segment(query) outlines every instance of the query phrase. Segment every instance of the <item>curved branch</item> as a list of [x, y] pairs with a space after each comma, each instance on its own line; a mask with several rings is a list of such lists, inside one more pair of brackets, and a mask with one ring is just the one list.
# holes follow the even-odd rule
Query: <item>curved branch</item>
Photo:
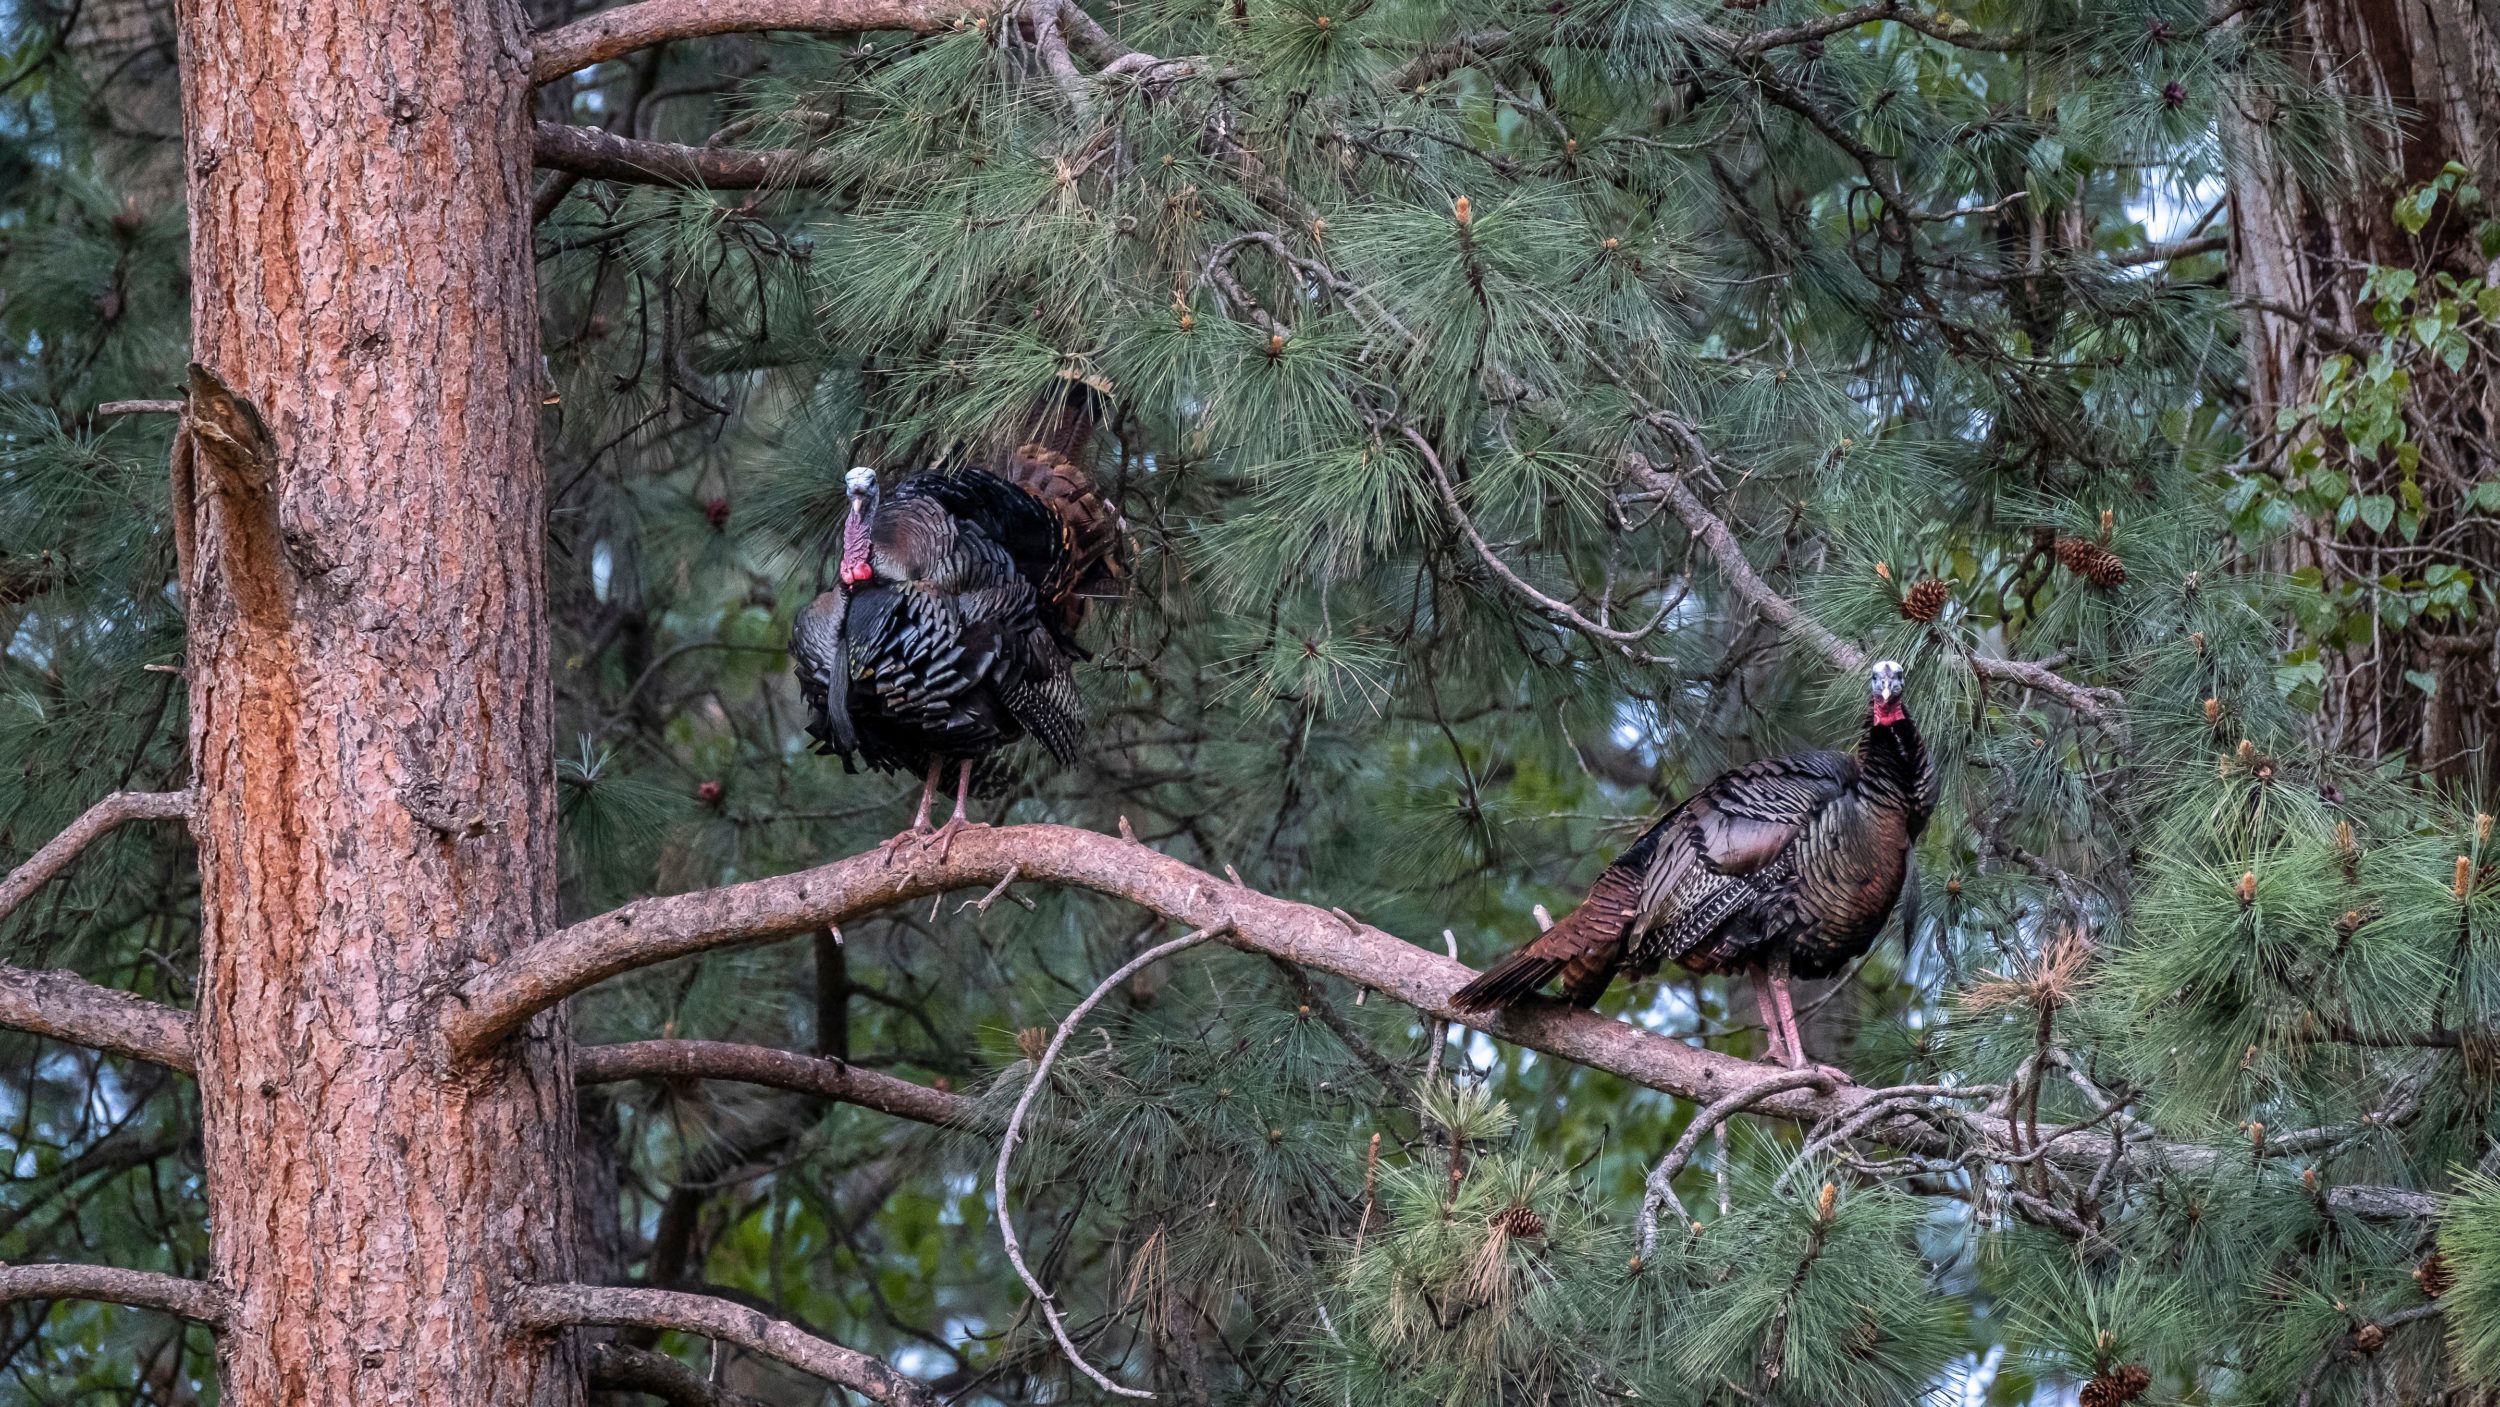
[[1757, 573], [1725, 521], [1709, 510], [1679, 475], [1658, 469], [1636, 455], [1626, 459], [1642, 482], [1666, 500], [1690, 533], [1709, 549], [1727, 585], [1785, 633], [1807, 644], [1839, 670], [1853, 672], [1864, 669], [1869, 662], [1862, 648], [1835, 635], [1771, 587]]
[[209, 1283], [161, 1273], [75, 1263], [0, 1265], [0, 1302], [77, 1299], [119, 1304], [175, 1315], [216, 1327], [222, 1324], [226, 1310], [226, 1292]]
[[1646, 1178], [1644, 1198], [1637, 1217], [1637, 1256], [1645, 1262], [1655, 1251], [1658, 1212], [1673, 1204], [1681, 1221], [1689, 1219], [1672, 1185], [1688, 1162], [1701, 1138], [1753, 1104], [1783, 1090], [1812, 1086], [1828, 1092], [1836, 1083], [1827, 1073], [1811, 1068], [1773, 1074], [1748, 1087], [1737, 1090], [1696, 1113], [1678, 1140]]
[[1505, 565], [1468, 517], [1442, 461], [1430, 444], [1413, 427], [1401, 427], [1402, 435], [1417, 449], [1430, 469], [1444, 505], [1483, 563], [1548, 620], [1624, 650], [1638, 660], [1659, 661], [1630, 650], [1628, 646], [1653, 634], [1656, 626], [1635, 630], [1619, 630], [1591, 620], [1566, 603], [1542, 593]]
[[[1867, 667], [1866, 651], [1836, 635], [1766, 583], [1754, 569], [1728, 524], [1702, 502], [1680, 475], [1663, 470], [1636, 455], [1626, 455], [1627, 463], [1644, 487], [1663, 498], [1691, 532], [1709, 549], [1727, 586], [1786, 633], [1806, 643], [1840, 670], [1853, 672]], [[2115, 730], [2121, 723], [2112, 708], [2124, 701], [2118, 691], [2075, 683], [2039, 662], [1970, 656], [1967, 663], [1977, 677], [2013, 684], [2051, 695], [2079, 715], [2104, 728]], [[1688, 447], [1698, 454], [1705, 453], [1685, 426], [1654, 415], [1651, 420], [1686, 438]]]
[[532, 82], [542, 84], [642, 48], [683, 39], [777, 30], [835, 33], [898, 30], [930, 34], [969, 18], [997, 14], [1007, 7], [998, 0], [640, 0], [589, 15], [541, 34], [536, 38], [531, 68]]
[[96, 803], [0, 881], [0, 918], [4, 918], [27, 898], [72, 861], [85, 846], [104, 833], [128, 821], [142, 819], [188, 819], [194, 794], [184, 790], [168, 792], [114, 792]]
[[603, 1083], [647, 1078], [728, 1080], [779, 1088], [816, 1095], [937, 1126], [975, 1128], [994, 1122], [977, 1101], [883, 1073], [861, 1069], [843, 1061], [742, 1044], [696, 1040], [653, 1040], [577, 1048], [575, 1074], [581, 1083]]
[[[890, 865], [878, 851], [783, 876], [687, 894], [642, 900], [560, 930], [458, 987], [441, 1029], [453, 1057], [473, 1060], [519, 1030], [534, 1014], [599, 981], [658, 961], [835, 926], [897, 902], [957, 889], [984, 890], [1014, 868], [1023, 882], [1068, 885], [1127, 900], [1192, 928], [1229, 925], [1224, 942], [1345, 978], [1438, 1019], [1477, 1026], [1500, 1038], [1706, 1106], [1761, 1080], [1764, 1067], [1557, 1002], [1539, 999], [1491, 1017], [1456, 1011], [1449, 998], [1476, 973], [1463, 964], [1326, 909], [1270, 896], [1208, 874], [1140, 843], [1060, 825], [1024, 825], [962, 831], [948, 847], [919, 845], [898, 851]], [[2339, 1212], [2375, 1222], [2436, 1219], [2442, 1203], [2432, 1192], [2357, 1184], [2330, 1188], [2326, 1201]], [[1753, 1112], [1804, 1124], [1847, 1119], [1887, 1093], [1845, 1083], [1829, 1093], [1787, 1089], [1760, 1100]], [[1866, 1137], [1905, 1151], [1957, 1157], [1966, 1141], [1913, 1114], [1887, 1114], [1866, 1126]], [[2123, 1159], [2145, 1174], [2200, 1172], [2222, 1155], [2207, 1146], [2131, 1141]], [[2109, 1134], [2085, 1130], [2051, 1145], [2045, 1161], [2088, 1175], [2110, 1156]], [[1956, 1123], [2013, 1147], [2003, 1120], [1972, 1114]]]
[[534, 161], [541, 168], [597, 179], [640, 184], [676, 185], [716, 190], [749, 190], [803, 186], [825, 179], [824, 164], [812, 154], [799, 151], [690, 146], [628, 138], [599, 129], [543, 121], [535, 124]]
[[638, 1392], [656, 1396], [675, 1407], [764, 1407], [759, 1402], [713, 1386], [703, 1376], [662, 1354], [614, 1343], [593, 1344], [588, 1357], [589, 1386], [615, 1391]]
[[188, 1072], [195, 1069], [189, 1013], [93, 983], [67, 971], [38, 971], [0, 965], [0, 1025]]
[[1016, 1272], [1040, 1306], [1058, 1344], [1067, 1360], [1099, 1387], [1118, 1396], [1151, 1399], [1154, 1393], [1119, 1385], [1087, 1361], [1068, 1334], [1053, 1297], [1028, 1266], [1014, 1228], [1009, 1202], [1009, 1173], [1021, 1126], [1037, 1094], [1045, 1086], [1052, 1066], [1086, 1015], [1112, 991], [1149, 965], [1220, 934], [1222, 926], [1204, 927], [1139, 953], [1109, 975], [1062, 1020], [1040, 1058], [1035, 1063], [1006, 1126], [995, 1167], [994, 1197], [1003, 1245]]
[[848, 1387], [877, 1403], [938, 1407], [938, 1399], [927, 1385], [903, 1374], [880, 1359], [818, 1337], [760, 1311], [707, 1295], [629, 1287], [608, 1287], [577, 1284], [539, 1284], [518, 1287], [514, 1306], [521, 1324], [546, 1332], [583, 1325], [689, 1332], [731, 1343]]

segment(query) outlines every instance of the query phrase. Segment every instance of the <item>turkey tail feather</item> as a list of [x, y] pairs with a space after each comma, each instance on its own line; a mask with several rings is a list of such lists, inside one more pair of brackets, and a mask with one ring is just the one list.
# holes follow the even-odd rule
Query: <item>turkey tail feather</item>
[[1536, 992], [1563, 970], [1566, 959], [1538, 951], [1541, 939], [1511, 952], [1461, 989], [1452, 998], [1452, 1006], [1462, 1011], [1487, 1011], [1505, 1007]]
[[1576, 1006], [1592, 1006], [1613, 978], [1622, 958], [1627, 935], [1639, 905], [1639, 876], [1635, 869], [1619, 861], [1603, 872], [1584, 902], [1546, 932], [1499, 961], [1452, 997], [1453, 1006], [1462, 1011], [1485, 1011], [1503, 1007], [1534, 993], [1559, 975], [1567, 999]]

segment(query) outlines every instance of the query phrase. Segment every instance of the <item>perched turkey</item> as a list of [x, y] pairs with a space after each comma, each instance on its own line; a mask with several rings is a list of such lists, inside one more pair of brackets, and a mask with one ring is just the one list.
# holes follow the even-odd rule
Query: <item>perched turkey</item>
[[1075, 761], [1085, 727], [1072, 667], [1086, 655], [1075, 639], [1090, 598], [1113, 594], [1119, 581], [1120, 518], [1078, 466], [1057, 450], [1030, 443], [1003, 457], [994, 471], [968, 467], [919, 471], [881, 492], [874, 470], [854, 467], [846, 479], [850, 502], [836, 583], [803, 610], [793, 629], [792, 654], [819, 751], [881, 770], [921, 773], [925, 784], [913, 826], [896, 840], [930, 833], [929, 814], [941, 773], [950, 762], [958, 768], [955, 812], [941, 833], [948, 838], [967, 823], [966, 806], [977, 765], [1022, 735], [1035, 736], [1062, 764]]
[[[1457, 993], [1452, 1002], [1462, 1010], [1483, 1011], [1507, 1005], [1559, 977], [1564, 995], [1575, 1005], [1592, 1006], [1618, 972], [1646, 974], [1670, 959], [1700, 973], [1743, 972], [1753, 977], [1773, 1055], [1791, 1067], [1804, 1064], [1788, 983], [1791, 977], [1828, 977], [1870, 948], [1910, 878], [1911, 850], [1936, 805], [1937, 787], [1930, 755], [1901, 701], [1903, 667], [1885, 660], [1870, 670], [1870, 710], [1858, 754], [1818, 751], [1754, 762], [1719, 775], [1666, 815], [1600, 875], [1584, 903], [1542, 935], [1504, 958]], [[1915, 888], [1904, 916], [1905, 943], [1915, 926]]]

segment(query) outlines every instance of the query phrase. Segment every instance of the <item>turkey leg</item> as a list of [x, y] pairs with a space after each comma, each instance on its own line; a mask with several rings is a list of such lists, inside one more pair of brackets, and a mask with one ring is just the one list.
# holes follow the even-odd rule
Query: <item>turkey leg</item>
[[1852, 1077], [1845, 1071], [1832, 1066], [1807, 1061], [1794, 1013], [1789, 983], [1790, 973], [1788, 961], [1783, 957], [1775, 962], [1770, 971], [1772, 994], [1785, 1047], [1782, 1063], [1793, 1069], [1812, 1069], [1826, 1074], [1843, 1083], [1851, 1082]]
[[902, 844], [932, 833], [930, 815], [942, 762], [932, 761], [928, 770], [913, 823], [907, 830], [898, 833], [880, 845], [884, 863], [890, 865]]
[[[984, 824], [970, 821], [967, 816], [968, 792], [974, 764], [967, 758], [959, 764], [959, 777], [953, 813], [947, 823], [935, 832], [940, 839], [939, 859], [941, 863], [951, 851], [951, 843], [957, 833], [964, 829]], [[933, 767], [930, 785], [934, 786], [936, 771]]]
[[1765, 976], [1758, 974], [1748, 980], [1756, 998], [1766, 1034], [1767, 1056], [1781, 1064], [1792, 1064], [1785, 1051], [1783, 1029]]

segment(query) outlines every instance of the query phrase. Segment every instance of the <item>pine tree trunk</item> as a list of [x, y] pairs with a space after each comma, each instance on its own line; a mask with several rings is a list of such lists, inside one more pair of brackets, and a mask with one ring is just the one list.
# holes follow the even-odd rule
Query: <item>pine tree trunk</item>
[[203, 902], [197, 1048], [215, 1269], [234, 1299], [222, 1350], [224, 1401], [237, 1407], [362, 1407], [374, 1403], [579, 1404], [581, 1375], [569, 1349], [510, 1329], [500, 1310], [515, 1280], [572, 1278], [574, 1103], [564, 1025], [549, 1017], [478, 1071], [452, 1071], [436, 1033], [445, 989], [546, 930], [552, 918], [554, 817], [537, 432], [538, 344], [529, 227], [528, 47], [520, 7], [483, 0], [186, 0], [180, 11], [194, 287], [194, 428], [176, 458], [177, 503], [189, 503], [190, 696]]
[[[2304, 187], [2281, 131], [2284, 112], [2261, 99], [2237, 106], [2232, 126], [2232, 288], [2243, 305], [2253, 434], [2265, 445], [2279, 408], [2316, 400], [2321, 370], [2330, 357], [2376, 341], [2380, 331], [2360, 292], [2367, 267], [2378, 264], [2490, 280], [2500, 271], [2478, 249], [2474, 224], [2446, 203], [2417, 239], [2394, 222], [2394, 196], [2432, 179], [2452, 160], [2471, 168], [2488, 202], [2500, 199], [2500, 0], [2310, 0], [2282, 12], [2252, 11], [2248, 19], [2278, 29], [2290, 56], [2322, 88], [2399, 119], [2390, 130], [2362, 130], [2341, 161], [2341, 181], [2322, 172]], [[2500, 642], [2486, 618], [2467, 625], [2417, 621], [2331, 659], [2322, 742], [2372, 755], [2403, 748], [2419, 765], [2460, 781], [2500, 779]], [[2461, 497], [2475, 482], [2500, 476], [2500, 375], [2480, 356], [2462, 375], [2417, 374], [2406, 422], [2423, 453], [2419, 477], [2430, 507], [2419, 550], [2395, 533], [2352, 533], [2341, 548], [2306, 546], [2299, 561], [2366, 588], [2388, 570], [2416, 579], [2430, 560], [2466, 561], [2487, 590], [2495, 584], [2482, 563], [2500, 563], [2500, 531], [2461, 512]], [[2357, 475], [2363, 492], [2395, 493], [2401, 476], [2391, 456]], [[2439, 681], [2428, 695], [2404, 677], [2409, 671]]]

